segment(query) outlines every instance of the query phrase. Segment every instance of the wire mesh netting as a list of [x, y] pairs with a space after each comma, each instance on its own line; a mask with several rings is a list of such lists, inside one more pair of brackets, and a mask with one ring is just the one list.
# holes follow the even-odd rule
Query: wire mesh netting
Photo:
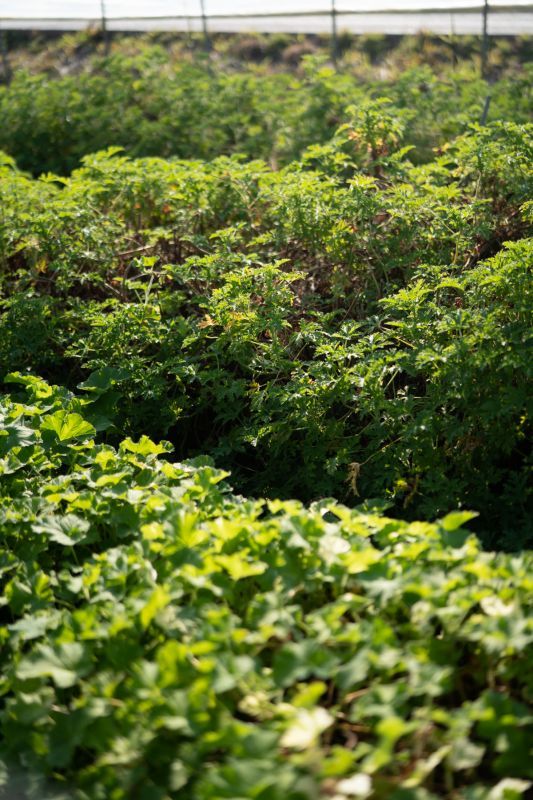
[[[332, 11], [336, 14], [338, 28], [356, 32], [413, 33], [423, 29], [439, 33], [454, 33], [477, 34], [481, 33], [483, 0], [272, 0], [263, 6], [255, 0], [149, 0], [0, 0], [0, 24], [5, 28], [51, 28], [76, 29], [97, 23], [105, 17], [109, 30], [201, 30], [203, 13], [212, 31], [244, 31], [321, 33], [331, 30]], [[489, 34], [533, 34], [533, 3], [525, 0], [501, 0], [490, 4]]]

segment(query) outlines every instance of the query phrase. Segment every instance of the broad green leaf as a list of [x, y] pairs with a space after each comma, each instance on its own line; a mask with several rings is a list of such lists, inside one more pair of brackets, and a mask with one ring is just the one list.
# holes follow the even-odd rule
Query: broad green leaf
[[170, 601], [170, 596], [163, 586], [157, 586], [152, 593], [149, 599], [140, 612], [140, 620], [142, 627], [146, 629], [150, 624], [158, 612], [167, 606]]
[[82, 418], [80, 414], [76, 413], [70, 413], [64, 410], [60, 410], [52, 414], [45, 416], [41, 425], [41, 431], [49, 431], [54, 433], [61, 442], [70, 440], [76, 438], [85, 438], [89, 436], [93, 436], [96, 432], [95, 427]]
[[42, 521], [33, 525], [33, 529], [38, 533], [43, 533], [47, 535], [51, 541], [64, 546], [73, 546], [84, 542], [88, 540], [88, 533], [90, 529], [90, 523], [86, 520], [74, 514], [67, 514], [63, 516], [53, 515], [48, 517], [44, 517]]
[[58, 626], [60, 619], [60, 611], [51, 611], [49, 612], [29, 617], [24, 617], [8, 626], [9, 630], [20, 636], [22, 640], [27, 641], [32, 639], [39, 638], [45, 634], [47, 630]]
[[19, 680], [24, 681], [42, 678], [51, 678], [57, 687], [64, 689], [71, 687], [79, 680], [88, 674], [91, 668], [90, 658], [87, 649], [80, 643], [72, 642], [58, 645], [54, 648], [48, 645], [40, 645], [29, 655], [22, 659], [16, 668], [16, 675]]
[[155, 444], [148, 436], [142, 435], [137, 443], [130, 439], [125, 439], [121, 444], [121, 449], [143, 456], [154, 455], [158, 455], [169, 452], [173, 449], [169, 442], [160, 442], [159, 444]]
[[242, 579], [259, 575], [265, 572], [267, 568], [267, 564], [261, 561], [253, 562], [246, 559], [246, 552], [242, 552], [231, 555], [222, 555], [216, 556], [216, 563], [226, 571], [234, 581], [238, 581]]
[[446, 531], [451, 532], [460, 528], [465, 524], [478, 516], [478, 513], [469, 511], [456, 511], [448, 514], [440, 520], [440, 524]]

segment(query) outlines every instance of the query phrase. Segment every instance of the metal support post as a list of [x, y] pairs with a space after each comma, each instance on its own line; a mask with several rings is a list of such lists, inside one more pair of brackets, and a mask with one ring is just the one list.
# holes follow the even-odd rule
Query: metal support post
[[204, 41], [204, 46], [206, 53], [210, 54], [211, 48], [211, 43], [208, 30], [207, 18], [205, 8], [205, 0], [200, 0], [201, 13], [202, 21], [202, 26]]
[[337, 15], [336, 4], [335, 0], [332, 0], [331, 5], [331, 59], [333, 64], [335, 68], [337, 67], [338, 51], [337, 24]]
[[483, 79], [487, 79], [488, 69], [489, 42], [488, 29], [489, 5], [489, 0], [485, 0], [483, 11], [483, 29], [482, 40], [481, 63], [481, 76]]
[[104, 52], [106, 56], [109, 54], [110, 47], [109, 36], [107, 26], [106, 15], [105, 0], [100, 0], [101, 16], [101, 24], [102, 34], [104, 45]]

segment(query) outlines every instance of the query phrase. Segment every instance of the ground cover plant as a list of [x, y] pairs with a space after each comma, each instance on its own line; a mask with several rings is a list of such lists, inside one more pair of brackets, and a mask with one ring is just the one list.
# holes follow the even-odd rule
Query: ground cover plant
[[3, 401], [1, 526], [4, 611], [11, 621], [3, 628], [2, 673], [4, 755], [16, 755], [29, 773], [32, 792], [44, 792], [39, 776], [62, 776], [65, 796], [77, 786], [82, 797], [203, 798], [450, 797], [481, 798], [519, 798], [531, 784], [526, 732], [531, 729], [530, 694], [532, 620], [526, 616], [531, 593], [531, 557], [482, 553], [477, 539], [462, 528], [472, 514], [453, 512], [436, 523], [405, 523], [324, 500], [307, 509], [295, 501], [251, 501], [232, 495], [224, 474], [203, 461], [176, 463], [168, 457], [168, 443], [126, 439], [115, 449], [94, 439], [102, 417], [102, 380], [88, 382], [79, 396], [19, 373], [6, 377], [14, 389]]
[[290, 69], [276, 65], [274, 42], [266, 65], [234, 66], [230, 42], [218, 41], [212, 60], [127, 41], [114, 43], [111, 56], [89, 55], [73, 76], [33, 69], [0, 90], [0, 147], [0, 399], [0, 725], [1, 791], [53, 798], [168, 800], [367, 798], [501, 800], [524, 797], [531, 786], [531, 536], [531, 161], [533, 150], [526, 67], [499, 67], [496, 47], [489, 119], [478, 123], [488, 90], [469, 61], [431, 69], [415, 60], [408, 40], [397, 48], [398, 63], [379, 79], [356, 53], [336, 72], [318, 50]]

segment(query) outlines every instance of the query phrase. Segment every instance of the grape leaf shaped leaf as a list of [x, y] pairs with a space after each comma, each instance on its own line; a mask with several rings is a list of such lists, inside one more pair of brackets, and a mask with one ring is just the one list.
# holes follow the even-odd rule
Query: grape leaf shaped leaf
[[33, 530], [37, 533], [43, 533], [47, 535], [51, 541], [66, 546], [72, 546], [86, 541], [90, 525], [88, 521], [74, 514], [68, 514], [61, 516], [51, 515], [47, 517], [41, 522], [33, 526]]
[[92, 436], [96, 433], [94, 426], [88, 422], [78, 413], [70, 413], [64, 410], [60, 410], [45, 417], [41, 426], [41, 432], [49, 431], [55, 433], [57, 437], [61, 442], [76, 438]]

